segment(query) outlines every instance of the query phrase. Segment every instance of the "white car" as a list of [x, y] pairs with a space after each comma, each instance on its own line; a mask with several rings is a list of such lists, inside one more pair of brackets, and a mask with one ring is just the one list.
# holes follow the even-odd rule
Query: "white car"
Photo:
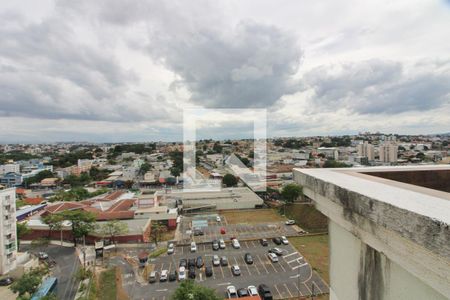
[[186, 272], [185, 267], [180, 267], [179, 270], [178, 276], [178, 280], [185, 280], [186, 278]]
[[279, 260], [277, 255], [273, 253], [268, 253], [268, 256], [271, 261], [271, 262], [275, 263], [273, 262], [278, 262]]
[[233, 286], [228, 286], [227, 289], [227, 295], [229, 299], [236, 298], [238, 298], [237, 291], [235, 287]]
[[191, 242], [190, 252], [191, 251], [192, 252], [196, 252], [197, 250], [196, 243], [195, 242]]
[[168, 246], [167, 254], [169, 254], [169, 255], [174, 253], [174, 244], [172, 243], [171, 242]]
[[220, 259], [218, 255], [214, 255], [212, 261], [213, 266], [219, 266], [220, 264]]
[[295, 224], [295, 220], [288, 220], [284, 223], [287, 225], [294, 225]]
[[162, 270], [160, 276], [160, 281], [162, 282], [167, 281], [168, 277], [168, 270]]
[[281, 242], [285, 245], [288, 245], [289, 243], [288, 239], [284, 236], [279, 237], [281, 238]]
[[232, 242], [232, 244], [233, 248], [238, 249], [240, 248], [240, 244], [238, 240], [237, 239], [233, 239]]
[[220, 216], [216, 216], [216, 220], [217, 222], [221, 222], [221, 220]]
[[247, 288], [250, 296], [257, 296], [259, 295], [256, 287], [252, 285], [251, 286], [247, 286], [249, 287]]
[[226, 245], [223, 239], [220, 239], [219, 242], [219, 248], [221, 249], [225, 249], [226, 247]]

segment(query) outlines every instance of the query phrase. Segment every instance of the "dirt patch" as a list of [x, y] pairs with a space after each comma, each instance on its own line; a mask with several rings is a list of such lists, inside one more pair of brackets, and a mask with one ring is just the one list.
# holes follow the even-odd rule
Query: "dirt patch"
[[300, 252], [312, 267], [329, 285], [329, 243], [327, 233], [322, 235], [309, 236], [297, 237], [289, 238], [289, 240], [294, 247]]
[[221, 216], [225, 217], [228, 224], [250, 224], [271, 222], [275, 222], [287, 220], [285, 218], [278, 214], [275, 210], [271, 209], [257, 209], [259, 210], [244, 211], [240, 210], [226, 211], [219, 212]]

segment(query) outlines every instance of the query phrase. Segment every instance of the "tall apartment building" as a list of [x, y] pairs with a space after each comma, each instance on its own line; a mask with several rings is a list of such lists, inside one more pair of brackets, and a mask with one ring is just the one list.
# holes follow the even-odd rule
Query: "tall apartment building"
[[17, 244], [16, 219], [16, 207], [15, 200], [16, 196], [15, 188], [9, 188], [7, 189], [0, 190], [0, 201], [1, 205], [0, 212], [0, 274], [4, 274], [16, 268]]
[[373, 161], [374, 159], [374, 146], [366, 141], [365, 142], [358, 144], [357, 147], [358, 155], [360, 156], [367, 157], [369, 161]]
[[379, 157], [381, 162], [392, 163], [397, 162], [398, 154], [398, 147], [396, 144], [390, 143], [385, 143], [380, 145], [379, 150]]

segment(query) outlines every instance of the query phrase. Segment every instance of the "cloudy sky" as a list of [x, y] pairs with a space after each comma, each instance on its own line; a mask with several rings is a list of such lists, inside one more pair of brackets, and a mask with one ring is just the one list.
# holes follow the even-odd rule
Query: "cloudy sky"
[[[183, 110], [196, 108], [221, 109], [220, 113], [211, 113], [210, 121], [196, 123], [200, 137], [251, 137], [251, 109], [267, 109], [268, 136], [291, 136], [349, 134], [365, 131], [377, 131], [408, 134], [450, 132], [450, 0], [361, 1], [355, 0], [201, 1], [73, 0], [57, 1], [16, 1], [2, 1], [0, 11], [0, 142], [117, 141], [181, 140], [183, 132]], [[245, 109], [242, 115], [226, 109]]]

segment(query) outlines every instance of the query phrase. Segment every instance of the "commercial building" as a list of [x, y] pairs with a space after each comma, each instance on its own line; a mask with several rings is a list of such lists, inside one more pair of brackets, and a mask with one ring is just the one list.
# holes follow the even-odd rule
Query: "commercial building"
[[8, 164], [0, 165], [0, 175], [1, 175], [12, 172], [15, 173], [20, 173], [20, 165], [15, 163], [11, 163], [13, 164]]
[[325, 155], [327, 158], [331, 158], [335, 160], [338, 160], [339, 158], [339, 152], [337, 148], [335, 147], [321, 147], [317, 148], [317, 153]]
[[294, 169], [294, 180], [303, 187], [304, 195], [312, 200], [318, 210], [329, 218], [330, 268], [330, 300], [365, 299], [394, 300], [403, 299], [422, 299], [445, 300], [450, 294], [450, 212], [450, 166], [434, 165], [432, 166], [359, 168], [345, 169]]
[[4, 274], [12, 270], [16, 267], [17, 245], [16, 220], [15, 213], [16, 206], [15, 202], [16, 198], [15, 188], [6, 189], [0, 190], [0, 204], [1, 202], [0, 214], [0, 274]]

